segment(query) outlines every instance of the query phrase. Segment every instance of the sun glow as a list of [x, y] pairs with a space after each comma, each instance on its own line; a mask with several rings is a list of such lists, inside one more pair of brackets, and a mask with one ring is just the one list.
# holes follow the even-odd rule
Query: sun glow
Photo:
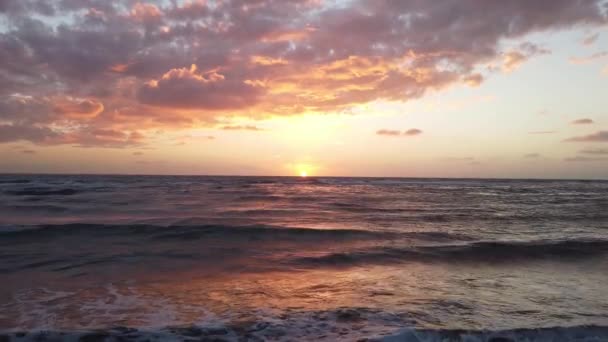
[[304, 178], [308, 176], [308, 175], [307, 171], [303, 170], [301, 170], [300, 173], [300, 177]]

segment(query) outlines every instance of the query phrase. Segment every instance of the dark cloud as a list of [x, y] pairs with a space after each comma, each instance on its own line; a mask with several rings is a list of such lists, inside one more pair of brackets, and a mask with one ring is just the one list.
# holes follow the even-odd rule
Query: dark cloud
[[34, 150], [21, 150], [21, 153], [26, 154], [35, 154], [38, 153]]
[[585, 118], [581, 119], [578, 119], [573, 121], [572, 124], [578, 125], [579, 124], [592, 124], [595, 122], [591, 119]]
[[[529, 43], [516, 44], [506, 51], [500, 49], [505, 40], [521, 41], [530, 33], [581, 26], [593, 29], [607, 23], [602, 0], [515, 0], [507, 1], [443, 0], [436, 2], [419, 0], [397, 1], [353, 0], [339, 5], [312, 0], [201, 1], [1, 0], [0, 21], [7, 23], [0, 36], [0, 141], [26, 140], [38, 143], [64, 143], [80, 145], [124, 146], [141, 141], [130, 137], [131, 132], [162, 127], [217, 126], [216, 117], [240, 116], [295, 115], [305, 112], [342, 111], [355, 105], [379, 100], [408, 101], [459, 82], [476, 86], [489, 76], [478, 72], [481, 66], [494, 63], [506, 70], [511, 70], [532, 57], [547, 53], [543, 48]], [[96, 134], [104, 131], [120, 132], [115, 134]]]
[[598, 131], [596, 133], [584, 136], [573, 137], [565, 140], [567, 142], [608, 142], [608, 131]]

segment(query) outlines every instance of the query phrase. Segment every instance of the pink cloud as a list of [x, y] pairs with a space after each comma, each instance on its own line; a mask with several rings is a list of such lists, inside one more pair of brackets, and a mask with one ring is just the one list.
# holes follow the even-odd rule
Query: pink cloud
[[255, 103], [262, 89], [244, 81], [228, 79], [223, 75], [214, 70], [203, 72], [198, 71], [194, 64], [189, 68], [173, 69], [166, 73], [158, 80], [153, 80], [144, 85], [137, 96], [142, 103], [166, 107], [192, 109], [204, 109], [211, 110], [234, 109], [251, 106]]
[[598, 131], [596, 133], [584, 136], [573, 137], [565, 140], [567, 142], [608, 142], [608, 131]]
[[263, 0], [248, 2], [233, 0], [211, 2], [203, 1], [5, 0], [0, 3], [0, 13], [7, 22], [0, 36], [0, 142], [25, 140], [41, 144], [72, 144], [86, 146], [130, 146], [144, 142], [134, 132], [159, 129], [178, 129], [204, 126], [215, 127], [226, 117], [258, 117], [332, 112], [379, 100], [408, 101], [462, 82], [476, 87], [488, 76], [478, 73], [479, 67], [502, 58], [505, 70], [512, 70], [531, 58], [549, 52], [528, 42], [501, 52], [502, 42], [538, 32], [579, 27], [594, 29], [607, 23], [601, 0], [558, 0], [543, 2], [542, 6], [528, 0], [494, 1], [444, 0], [440, 6], [430, 1], [390, 1], [356, 0], [345, 2], [340, 6], [329, 6], [321, 1], [301, 0], [279, 1]]
[[413, 128], [415, 129], [410, 129], [404, 132], [403, 134], [409, 136], [414, 136], [419, 135], [423, 133], [422, 130]]

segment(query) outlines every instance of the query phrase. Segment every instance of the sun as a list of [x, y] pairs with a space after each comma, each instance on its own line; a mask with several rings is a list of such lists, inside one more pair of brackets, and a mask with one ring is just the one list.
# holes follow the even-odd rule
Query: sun
[[300, 172], [300, 177], [304, 178], [308, 176], [307, 172], [308, 171], [302, 170]]

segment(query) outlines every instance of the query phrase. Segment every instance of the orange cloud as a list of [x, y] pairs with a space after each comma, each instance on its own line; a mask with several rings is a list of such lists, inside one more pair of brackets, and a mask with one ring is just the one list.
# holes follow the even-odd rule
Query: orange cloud
[[445, 16], [445, 7], [422, 1], [350, 1], [334, 7], [317, 0], [277, 1], [139, 1], [56, 1], [44, 11], [39, 0], [19, 0], [1, 10], [12, 23], [0, 36], [0, 141], [25, 140], [41, 144], [60, 143], [108, 146], [125, 146], [142, 142], [130, 133], [159, 129], [180, 129], [203, 125], [214, 127], [228, 119], [335, 112], [375, 101], [409, 101], [457, 83], [478, 86], [485, 78], [475, 71], [492, 61], [501, 60], [504, 71], [511, 71], [530, 57], [549, 52], [530, 43], [521, 44], [504, 53], [499, 52], [503, 42], [538, 32], [584, 25], [591, 30], [606, 24], [606, 17], [597, 0], [581, 1], [574, 6], [570, 0], [550, 1], [540, 7], [523, 0], [507, 7], [501, 2], [450, 1], [451, 15]]
[[551, 52], [534, 44], [526, 42], [519, 45], [517, 49], [506, 52], [503, 56], [502, 67], [502, 72], [509, 73], [513, 71], [518, 68], [525, 62], [534, 56], [546, 54]]
[[152, 4], [137, 2], [132, 8], [130, 13], [132, 18], [137, 21], [145, 22], [156, 21], [160, 20], [162, 13], [156, 5]]
[[250, 59], [252, 63], [267, 66], [271, 66], [284, 65], [288, 64], [288, 62], [281, 58], [275, 58], [264, 56], [255, 55], [250, 58]]
[[301, 30], [289, 30], [273, 32], [267, 34], [261, 38], [261, 42], [272, 43], [288, 41], [299, 41], [307, 38], [307, 37], [316, 30], [313, 28], [309, 27]]
[[60, 114], [64, 118], [72, 119], [85, 118], [91, 118], [96, 116], [103, 112], [104, 108], [103, 103], [90, 99], [59, 98], [53, 103], [54, 107], [54, 112]]
[[478, 73], [475, 74], [469, 75], [468, 75], [463, 78], [464, 82], [468, 85], [472, 87], [477, 87], [482, 83], [484, 79], [482, 75]]

